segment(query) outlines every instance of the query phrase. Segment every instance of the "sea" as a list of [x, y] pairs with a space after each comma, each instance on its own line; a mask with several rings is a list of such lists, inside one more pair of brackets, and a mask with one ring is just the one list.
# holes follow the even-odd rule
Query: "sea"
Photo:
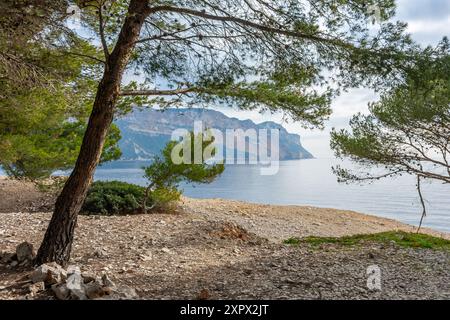
[[[237, 200], [255, 203], [283, 205], [302, 205], [350, 210], [382, 217], [390, 218], [413, 225], [418, 226], [420, 221], [422, 211], [414, 177], [406, 176], [384, 179], [367, 184], [349, 184], [339, 183], [331, 168], [337, 164], [352, 168], [350, 162], [342, 163], [338, 160], [333, 158], [318, 158], [301, 160], [280, 161], [278, 173], [271, 175], [261, 175], [261, 167], [256, 165], [243, 165], [231, 164], [227, 165], [223, 174], [210, 184], [184, 184], [180, 186], [186, 196], [194, 198], [219, 198]], [[423, 226], [450, 233], [450, 185], [436, 182], [421, 183], [427, 209], [427, 215], [424, 220]], [[150, 161], [115, 161], [98, 167], [95, 173], [95, 180], [118, 180], [145, 186], [147, 182], [143, 175], [143, 167], [149, 165]], [[68, 172], [60, 172], [57, 174], [68, 174]], [[0, 175], [4, 174], [0, 168]]]
[[[271, 175], [261, 175], [261, 167], [254, 165], [239, 165], [233, 164], [227, 165], [223, 174], [213, 182], [209, 184], [185, 184], [181, 185], [185, 195], [194, 198], [220, 198], [245, 201], [254, 203], [288, 205], [303, 205], [350, 210], [382, 217], [395, 219], [399, 221], [417, 226], [420, 221], [422, 211], [414, 177], [406, 176], [379, 180], [369, 184], [348, 184], [338, 183], [336, 178], [331, 169], [333, 165], [340, 164], [346, 167], [352, 167], [351, 163], [342, 163], [335, 158], [304, 159], [302, 160], [280, 161], [278, 173]], [[436, 182], [423, 183], [422, 187], [427, 209], [427, 215], [424, 220], [423, 226], [443, 231], [450, 232], [450, 185]], [[95, 180], [118, 180], [141, 185], [145, 185], [147, 181], [143, 176], [143, 168], [150, 162], [140, 161], [118, 161], [98, 167], [96, 171]]]

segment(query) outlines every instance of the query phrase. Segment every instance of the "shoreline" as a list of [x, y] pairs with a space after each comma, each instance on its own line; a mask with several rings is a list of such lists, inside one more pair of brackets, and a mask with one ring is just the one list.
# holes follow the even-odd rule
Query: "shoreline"
[[[274, 240], [286, 239], [293, 236], [300, 237], [313, 236], [336, 237], [351, 235], [382, 232], [392, 230], [398, 230], [410, 232], [417, 232], [417, 226], [407, 224], [393, 218], [388, 218], [366, 213], [351, 210], [303, 205], [276, 205], [218, 198], [191, 198], [183, 196], [178, 206], [184, 213], [197, 215], [203, 218], [220, 219], [237, 223], [260, 236]], [[4, 176], [0, 176], [0, 213], [35, 212], [51, 212], [54, 201], [54, 195], [39, 191], [32, 183], [21, 181], [11, 180]], [[419, 232], [440, 237], [450, 240], [450, 232], [438, 230], [423, 226]], [[274, 234], [271, 229], [274, 225], [277, 230]]]
[[[263, 237], [273, 240], [281, 241], [293, 236], [298, 237], [318, 236], [325, 237], [338, 237], [350, 235], [376, 233], [394, 230], [410, 232], [417, 232], [417, 227], [394, 219], [348, 210], [310, 206], [294, 205], [283, 205], [261, 204], [241, 201], [216, 198], [212, 199], [203, 199], [182, 197], [182, 206], [185, 211], [196, 213], [211, 219], [218, 218], [236, 223], [243, 226], [247, 230]], [[422, 226], [420, 233], [436, 236], [446, 239], [450, 239], [450, 233]]]

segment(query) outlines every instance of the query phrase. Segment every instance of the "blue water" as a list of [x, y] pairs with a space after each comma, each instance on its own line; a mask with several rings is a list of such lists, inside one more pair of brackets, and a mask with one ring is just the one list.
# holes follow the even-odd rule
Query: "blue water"
[[[336, 179], [331, 170], [331, 165], [336, 161], [331, 159], [312, 159], [308, 160], [281, 161], [279, 172], [272, 176], [261, 176], [259, 167], [246, 165], [229, 165], [221, 177], [209, 185], [182, 185], [185, 195], [195, 198], [220, 198], [240, 200], [257, 203], [292, 205], [308, 205], [351, 210], [394, 219], [417, 226], [420, 220], [421, 211], [414, 178], [405, 176], [394, 179], [385, 179], [369, 185], [349, 185], [337, 183]], [[424, 219], [424, 226], [444, 231], [450, 232], [450, 185], [435, 183], [428, 183], [423, 185], [423, 190], [427, 203], [428, 216]], [[113, 166], [109, 165], [98, 168], [95, 175], [95, 180], [120, 180], [143, 185], [145, 181], [141, 167], [145, 165], [145, 162], [116, 162]]]
[[[228, 165], [222, 175], [211, 184], [197, 185], [182, 185], [185, 195], [194, 198], [221, 198], [239, 200], [256, 203], [290, 205], [308, 205], [322, 207], [352, 210], [373, 215], [395, 219], [413, 225], [419, 225], [421, 209], [415, 185], [415, 178], [405, 176], [394, 179], [384, 179], [371, 184], [360, 185], [356, 184], [338, 184], [331, 170], [331, 166], [337, 162], [333, 159], [310, 159], [307, 160], [281, 161], [278, 174], [271, 176], [261, 176], [259, 167], [246, 165]], [[424, 221], [424, 226], [443, 231], [450, 232], [450, 185], [435, 183], [427, 183], [422, 186], [426, 201], [428, 214]], [[142, 167], [149, 162], [135, 161], [119, 161], [99, 167], [96, 171], [95, 180], [120, 180], [145, 186], [146, 181], [143, 177]]]

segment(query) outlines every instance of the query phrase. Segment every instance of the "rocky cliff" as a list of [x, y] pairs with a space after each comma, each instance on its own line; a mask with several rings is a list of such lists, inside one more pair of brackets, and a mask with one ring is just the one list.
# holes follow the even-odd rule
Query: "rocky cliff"
[[194, 121], [202, 121], [205, 127], [218, 129], [223, 132], [224, 136], [227, 129], [240, 129], [244, 130], [253, 129], [257, 131], [261, 129], [279, 129], [279, 146], [280, 160], [284, 160], [305, 159], [313, 157], [301, 144], [299, 135], [290, 133], [282, 126], [274, 122], [265, 122], [257, 124], [250, 120], [242, 120], [228, 117], [222, 113], [214, 110], [206, 109], [190, 108], [192, 109], [168, 109], [163, 112], [151, 109], [137, 110], [116, 121], [122, 132], [122, 138], [120, 142], [120, 147], [123, 153], [122, 160], [145, 160], [150, 159], [161, 150], [170, 139], [173, 131], [181, 128], [193, 131]]

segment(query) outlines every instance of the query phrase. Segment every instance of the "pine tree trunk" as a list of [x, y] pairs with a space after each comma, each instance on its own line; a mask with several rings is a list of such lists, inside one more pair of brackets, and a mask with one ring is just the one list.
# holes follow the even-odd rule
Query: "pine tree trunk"
[[35, 265], [54, 261], [65, 266], [69, 261], [77, 218], [93, 178], [94, 172], [101, 155], [106, 136], [113, 119], [115, 105], [118, 97], [123, 74], [146, 16], [148, 0], [132, 0], [129, 6], [129, 10], [115, 47], [107, 59], [103, 77], [98, 87], [96, 96], [92, 110], [76, 164], [60, 195], [57, 199], [54, 212], [36, 257]]

